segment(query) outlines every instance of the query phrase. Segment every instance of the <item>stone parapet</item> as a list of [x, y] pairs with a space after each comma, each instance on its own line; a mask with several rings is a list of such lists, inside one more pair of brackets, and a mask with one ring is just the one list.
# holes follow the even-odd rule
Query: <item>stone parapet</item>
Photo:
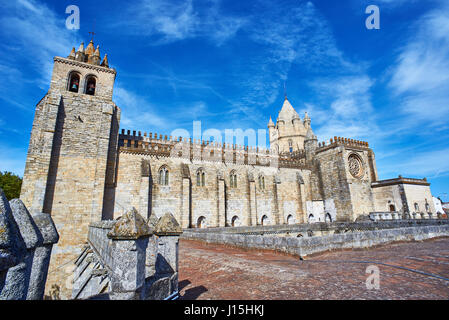
[[287, 233], [293, 234], [296, 233], [307, 233], [309, 230], [315, 233], [320, 232], [337, 232], [342, 233], [347, 232], [368, 231], [378, 229], [389, 229], [411, 227], [432, 226], [449, 225], [449, 219], [437, 219], [415, 220], [411, 219], [409, 220], [385, 220], [358, 222], [348, 223], [350, 222], [343, 222], [300, 224], [287, 225], [249, 226], [216, 228], [198, 229], [184, 229], [184, 232], [181, 236], [182, 239], [189, 239], [201, 234], [212, 233], [232, 234], [251, 235], [282, 234]]
[[53, 244], [59, 240], [59, 236], [50, 216], [47, 214], [44, 220], [41, 216], [46, 214], [36, 214], [32, 217], [23, 202], [18, 199], [14, 199], [8, 202], [2, 190], [0, 188], [0, 300], [39, 300], [43, 299], [45, 285], [47, 278], [50, 256]]
[[110, 220], [91, 223], [89, 227], [88, 246], [76, 261], [75, 280], [71, 298], [79, 299], [144, 300], [161, 300], [170, 297], [176, 297], [178, 290], [178, 242], [182, 229], [174, 217], [168, 213], [156, 221], [152, 216], [146, 222], [138, 213], [134, 207], [116, 220]]
[[249, 146], [245, 146], [192, 139], [186, 139], [153, 133], [145, 133], [127, 130], [122, 129], [119, 139], [119, 144], [120, 152], [147, 155], [154, 155], [160, 157], [173, 157], [184, 158], [190, 161], [197, 160], [202, 160], [216, 162], [231, 163], [243, 165], [253, 165], [305, 169], [310, 169], [310, 164], [306, 162], [306, 155], [304, 150], [300, 150], [290, 153], [286, 152], [277, 154], [272, 150]]
[[350, 147], [351, 148], [357, 148], [363, 150], [369, 149], [370, 150], [368, 142], [362, 141], [347, 138], [337, 137], [332, 138], [329, 141], [329, 143], [325, 142], [321, 142], [318, 144], [318, 148], [316, 149], [316, 153], [340, 146]]
[[427, 226], [398, 228], [341, 233], [323, 236], [285, 237], [248, 235], [238, 234], [189, 232], [184, 233], [183, 238], [189, 240], [197, 240], [212, 243], [222, 244], [251, 249], [274, 250], [302, 257], [334, 250], [366, 248], [379, 245], [402, 241], [420, 241], [440, 237], [449, 237], [449, 224], [442, 225], [431, 225]]
[[405, 178], [401, 176], [397, 177], [399, 178], [376, 181], [372, 182], [371, 187], [374, 188], [400, 184], [408, 184], [417, 185], [430, 186], [430, 184], [427, 180], [426, 178], [422, 179], [409, 178]]

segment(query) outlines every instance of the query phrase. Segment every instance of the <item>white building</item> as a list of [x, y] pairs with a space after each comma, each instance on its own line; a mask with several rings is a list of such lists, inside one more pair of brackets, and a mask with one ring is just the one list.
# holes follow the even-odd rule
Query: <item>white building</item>
[[444, 212], [441, 200], [433, 196], [432, 197], [434, 203], [435, 209], [437, 214], [444, 214]]

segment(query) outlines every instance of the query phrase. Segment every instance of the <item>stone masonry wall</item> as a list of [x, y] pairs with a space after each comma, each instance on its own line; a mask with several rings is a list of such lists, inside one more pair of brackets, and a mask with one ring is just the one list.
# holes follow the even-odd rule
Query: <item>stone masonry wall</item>
[[[371, 150], [365, 147], [341, 145], [336, 145], [325, 148], [321, 151], [317, 152], [316, 158], [319, 162], [319, 166], [321, 175], [321, 185], [323, 189], [324, 200], [328, 200], [332, 199], [337, 213], [337, 220], [354, 221], [359, 216], [368, 214], [374, 210], [374, 200], [371, 189], [372, 178], [376, 176], [372, 171], [375, 166], [372, 162], [373, 158], [369, 156]], [[348, 160], [351, 155], [355, 155], [361, 160], [362, 166], [360, 173], [357, 177], [351, 175]]]
[[[192, 227], [197, 227], [200, 218], [205, 218], [202, 227], [216, 227], [220, 225], [220, 216], [224, 217], [225, 225], [232, 225], [233, 221], [237, 225], [254, 225], [262, 223], [262, 217], [267, 216], [265, 223], [272, 224], [287, 223], [289, 215], [292, 223], [305, 221], [305, 202], [311, 198], [311, 192], [307, 188], [310, 181], [310, 172], [306, 170], [283, 168], [278, 169], [269, 167], [226, 164], [220, 162], [194, 161], [179, 158], [159, 157], [143, 154], [130, 153], [123, 151], [119, 153], [117, 183], [115, 193], [114, 218], [118, 218], [123, 209], [132, 206], [138, 208], [139, 212], [146, 213], [148, 217], [153, 214], [158, 218], [168, 212], [174, 215], [177, 220], [182, 222], [183, 228]], [[167, 168], [169, 173], [169, 185], [159, 185], [159, 173], [161, 168]], [[205, 185], [197, 186], [197, 173], [201, 169], [205, 174]], [[237, 187], [231, 187], [230, 175], [233, 171], [237, 176]], [[183, 173], [183, 165], [187, 168], [188, 176]], [[220, 210], [220, 201], [224, 201], [224, 206]], [[262, 176], [264, 182], [260, 183]], [[182, 195], [187, 195], [185, 200]], [[224, 188], [220, 187], [223, 182]]]
[[[87, 239], [88, 226], [90, 222], [102, 220], [107, 165], [111, 163], [116, 149], [110, 150], [115, 144], [110, 144], [111, 138], [118, 135], [112, 131], [118, 131], [119, 110], [112, 101], [112, 93], [116, 70], [73, 61], [56, 57], [50, 89], [46, 96], [37, 107], [30, 142], [24, 176], [21, 198], [32, 212], [43, 212], [51, 214], [62, 238], [54, 249], [50, 265], [47, 289], [55, 285], [60, 287], [61, 298], [69, 297], [69, 290], [66, 286], [66, 272], [61, 266], [70, 263], [80, 252]], [[78, 72], [81, 78], [80, 91], [76, 93], [67, 91], [68, 77], [71, 72]], [[82, 90], [87, 75], [96, 76], [96, 91], [94, 96], [84, 94]]]

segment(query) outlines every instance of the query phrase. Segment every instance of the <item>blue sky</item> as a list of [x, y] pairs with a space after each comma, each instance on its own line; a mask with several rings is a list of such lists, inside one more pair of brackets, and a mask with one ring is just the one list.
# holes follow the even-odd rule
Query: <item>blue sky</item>
[[[179, 127], [192, 132], [192, 120], [202, 121], [202, 129], [217, 128], [265, 129], [270, 115], [275, 119], [283, 101], [285, 81], [289, 100], [302, 117], [307, 110], [312, 119], [312, 126], [320, 141], [339, 136], [368, 141], [375, 151], [380, 179], [392, 178], [399, 175], [430, 179], [433, 194], [449, 201], [449, 172], [449, 3], [442, 0], [429, 0], [261, 1], [192, 0], [188, 1], [144, 0], [129, 2], [117, 1], [61, 1], [20, 0], [0, 2], [0, 169], [23, 173], [35, 105], [48, 90], [54, 56], [67, 56], [73, 47], [90, 40], [88, 32], [95, 28], [95, 42], [100, 44], [101, 54], [108, 53], [109, 62], [118, 72], [113, 99], [122, 110], [121, 128], [168, 134]], [[365, 9], [370, 4], [379, 5], [381, 18], [380, 30], [367, 30], [365, 26]], [[68, 5], [78, 5], [81, 13], [81, 30], [65, 29], [66, 9]]]

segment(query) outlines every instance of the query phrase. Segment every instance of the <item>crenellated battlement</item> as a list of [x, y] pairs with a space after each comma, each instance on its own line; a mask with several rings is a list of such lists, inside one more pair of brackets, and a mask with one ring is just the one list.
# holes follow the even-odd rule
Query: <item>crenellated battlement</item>
[[341, 146], [354, 147], [365, 149], [369, 149], [369, 144], [368, 142], [351, 139], [347, 138], [339, 137], [335, 136], [335, 137], [330, 139], [329, 142], [323, 141], [324, 142], [319, 142], [318, 145], [317, 151], [323, 151], [337, 146]]
[[256, 147], [210, 141], [206, 141], [188, 138], [176, 137], [155, 133], [150, 133], [138, 131], [134, 131], [122, 129], [119, 135], [119, 144], [120, 152], [154, 155], [162, 157], [175, 157], [189, 159], [190, 161], [195, 160], [214, 161], [246, 165], [275, 166], [294, 168], [306, 168], [305, 151], [301, 150], [290, 153], [286, 153], [276, 154], [274, 150]]

